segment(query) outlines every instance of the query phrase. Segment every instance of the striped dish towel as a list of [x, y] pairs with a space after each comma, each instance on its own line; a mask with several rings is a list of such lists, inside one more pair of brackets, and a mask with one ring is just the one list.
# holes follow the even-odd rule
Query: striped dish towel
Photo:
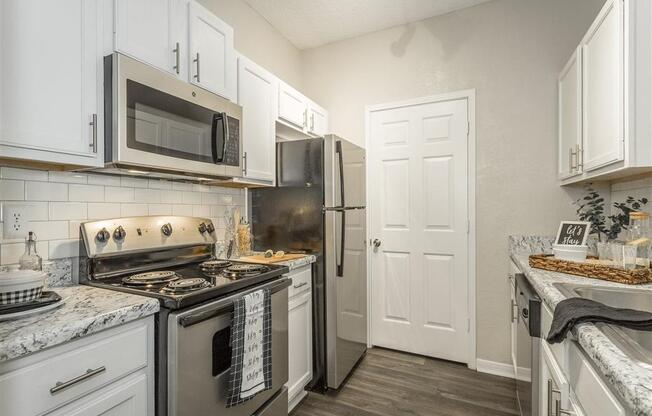
[[227, 407], [231, 407], [252, 399], [255, 395], [272, 387], [272, 368], [271, 343], [272, 339], [271, 322], [271, 293], [268, 288], [250, 293], [235, 301], [231, 329], [232, 355], [227, 402]]

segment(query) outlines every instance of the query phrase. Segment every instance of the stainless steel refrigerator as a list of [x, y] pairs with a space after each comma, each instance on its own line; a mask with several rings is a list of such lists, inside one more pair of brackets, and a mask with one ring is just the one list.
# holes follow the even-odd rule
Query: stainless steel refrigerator
[[338, 388], [366, 351], [367, 338], [366, 220], [365, 149], [339, 137], [330, 135], [323, 138], [277, 143], [277, 186], [273, 188], [255, 189], [251, 191], [251, 219], [255, 250], [271, 249], [315, 254], [319, 260], [313, 266], [313, 338], [314, 376], [311, 385], [312, 389]]

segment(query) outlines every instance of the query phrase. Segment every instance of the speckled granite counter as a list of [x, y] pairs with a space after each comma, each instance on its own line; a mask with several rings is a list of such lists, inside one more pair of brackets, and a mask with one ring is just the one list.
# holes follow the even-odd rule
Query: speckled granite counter
[[312, 255], [306, 255], [305, 257], [289, 261], [276, 263], [276, 264], [283, 265], [287, 266], [290, 270], [291, 271], [306, 265], [314, 263], [317, 259], [316, 256]]
[[157, 313], [159, 309], [159, 303], [156, 299], [85, 286], [52, 287], [65, 301], [64, 305], [54, 310], [22, 319], [12, 321], [0, 322], [0, 362], [13, 359], [87, 335]]
[[[652, 416], [652, 368], [645, 368], [628, 359], [594, 324], [583, 324], [576, 327], [574, 332], [580, 345], [592, 360], [595, 366], [611, 384], [614, 391], [618, 393], [625, 404], [629, 405], [632, 411], [639, 416]], [[530, 253], [526, 250], [516, 250], [512, 249], [529, 245], [527, 241], [520, 238], [513, 239], [521, 243], [513, 245], [510, 237], [510, 255], [518, 267], [522, 271], [551, 310], [566, 297], [552, 283], [572, 283], [597, 286], [616, 287], [621, 287], [625, 285], [531, 268], [528, 263], [528, 257]], [[547, 247], [545, 239], [536, 238], [530, 241], [533, 248]], [[652, 284], [638, 285], [635, 288], [652, 290]]]

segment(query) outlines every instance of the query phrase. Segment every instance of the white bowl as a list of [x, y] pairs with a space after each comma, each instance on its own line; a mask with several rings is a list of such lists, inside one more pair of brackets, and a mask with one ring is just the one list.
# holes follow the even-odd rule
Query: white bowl
[[41, 296], [45, 281], [46, 273], [40, 271], [24, 270], [13, 270], [6, 272], [0, 272], [0, 305], [12, 304], [31, 301], [36, 299]]
[[581, 262], [586, 260], [588, 250], [588, 246], [571, 246], [553, 245], [553, 251], [555, 258], [562, 260]]

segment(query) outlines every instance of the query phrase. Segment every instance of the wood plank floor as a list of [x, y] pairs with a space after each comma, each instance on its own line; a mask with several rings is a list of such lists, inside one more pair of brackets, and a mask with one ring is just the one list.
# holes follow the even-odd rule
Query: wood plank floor
[[368, 351], [366, 356], [344, 386], [338, 391], [331, 391], [325, 395], [309, 392], [308, 396], [296, 407], [290, 416], [476, 416], [495, 416], [518, 415], [518, 406], [515, 393], [515, 382], [510, 379], [476, 372], [460, 364], [417, 356], [384, 349], [374, 348]]

